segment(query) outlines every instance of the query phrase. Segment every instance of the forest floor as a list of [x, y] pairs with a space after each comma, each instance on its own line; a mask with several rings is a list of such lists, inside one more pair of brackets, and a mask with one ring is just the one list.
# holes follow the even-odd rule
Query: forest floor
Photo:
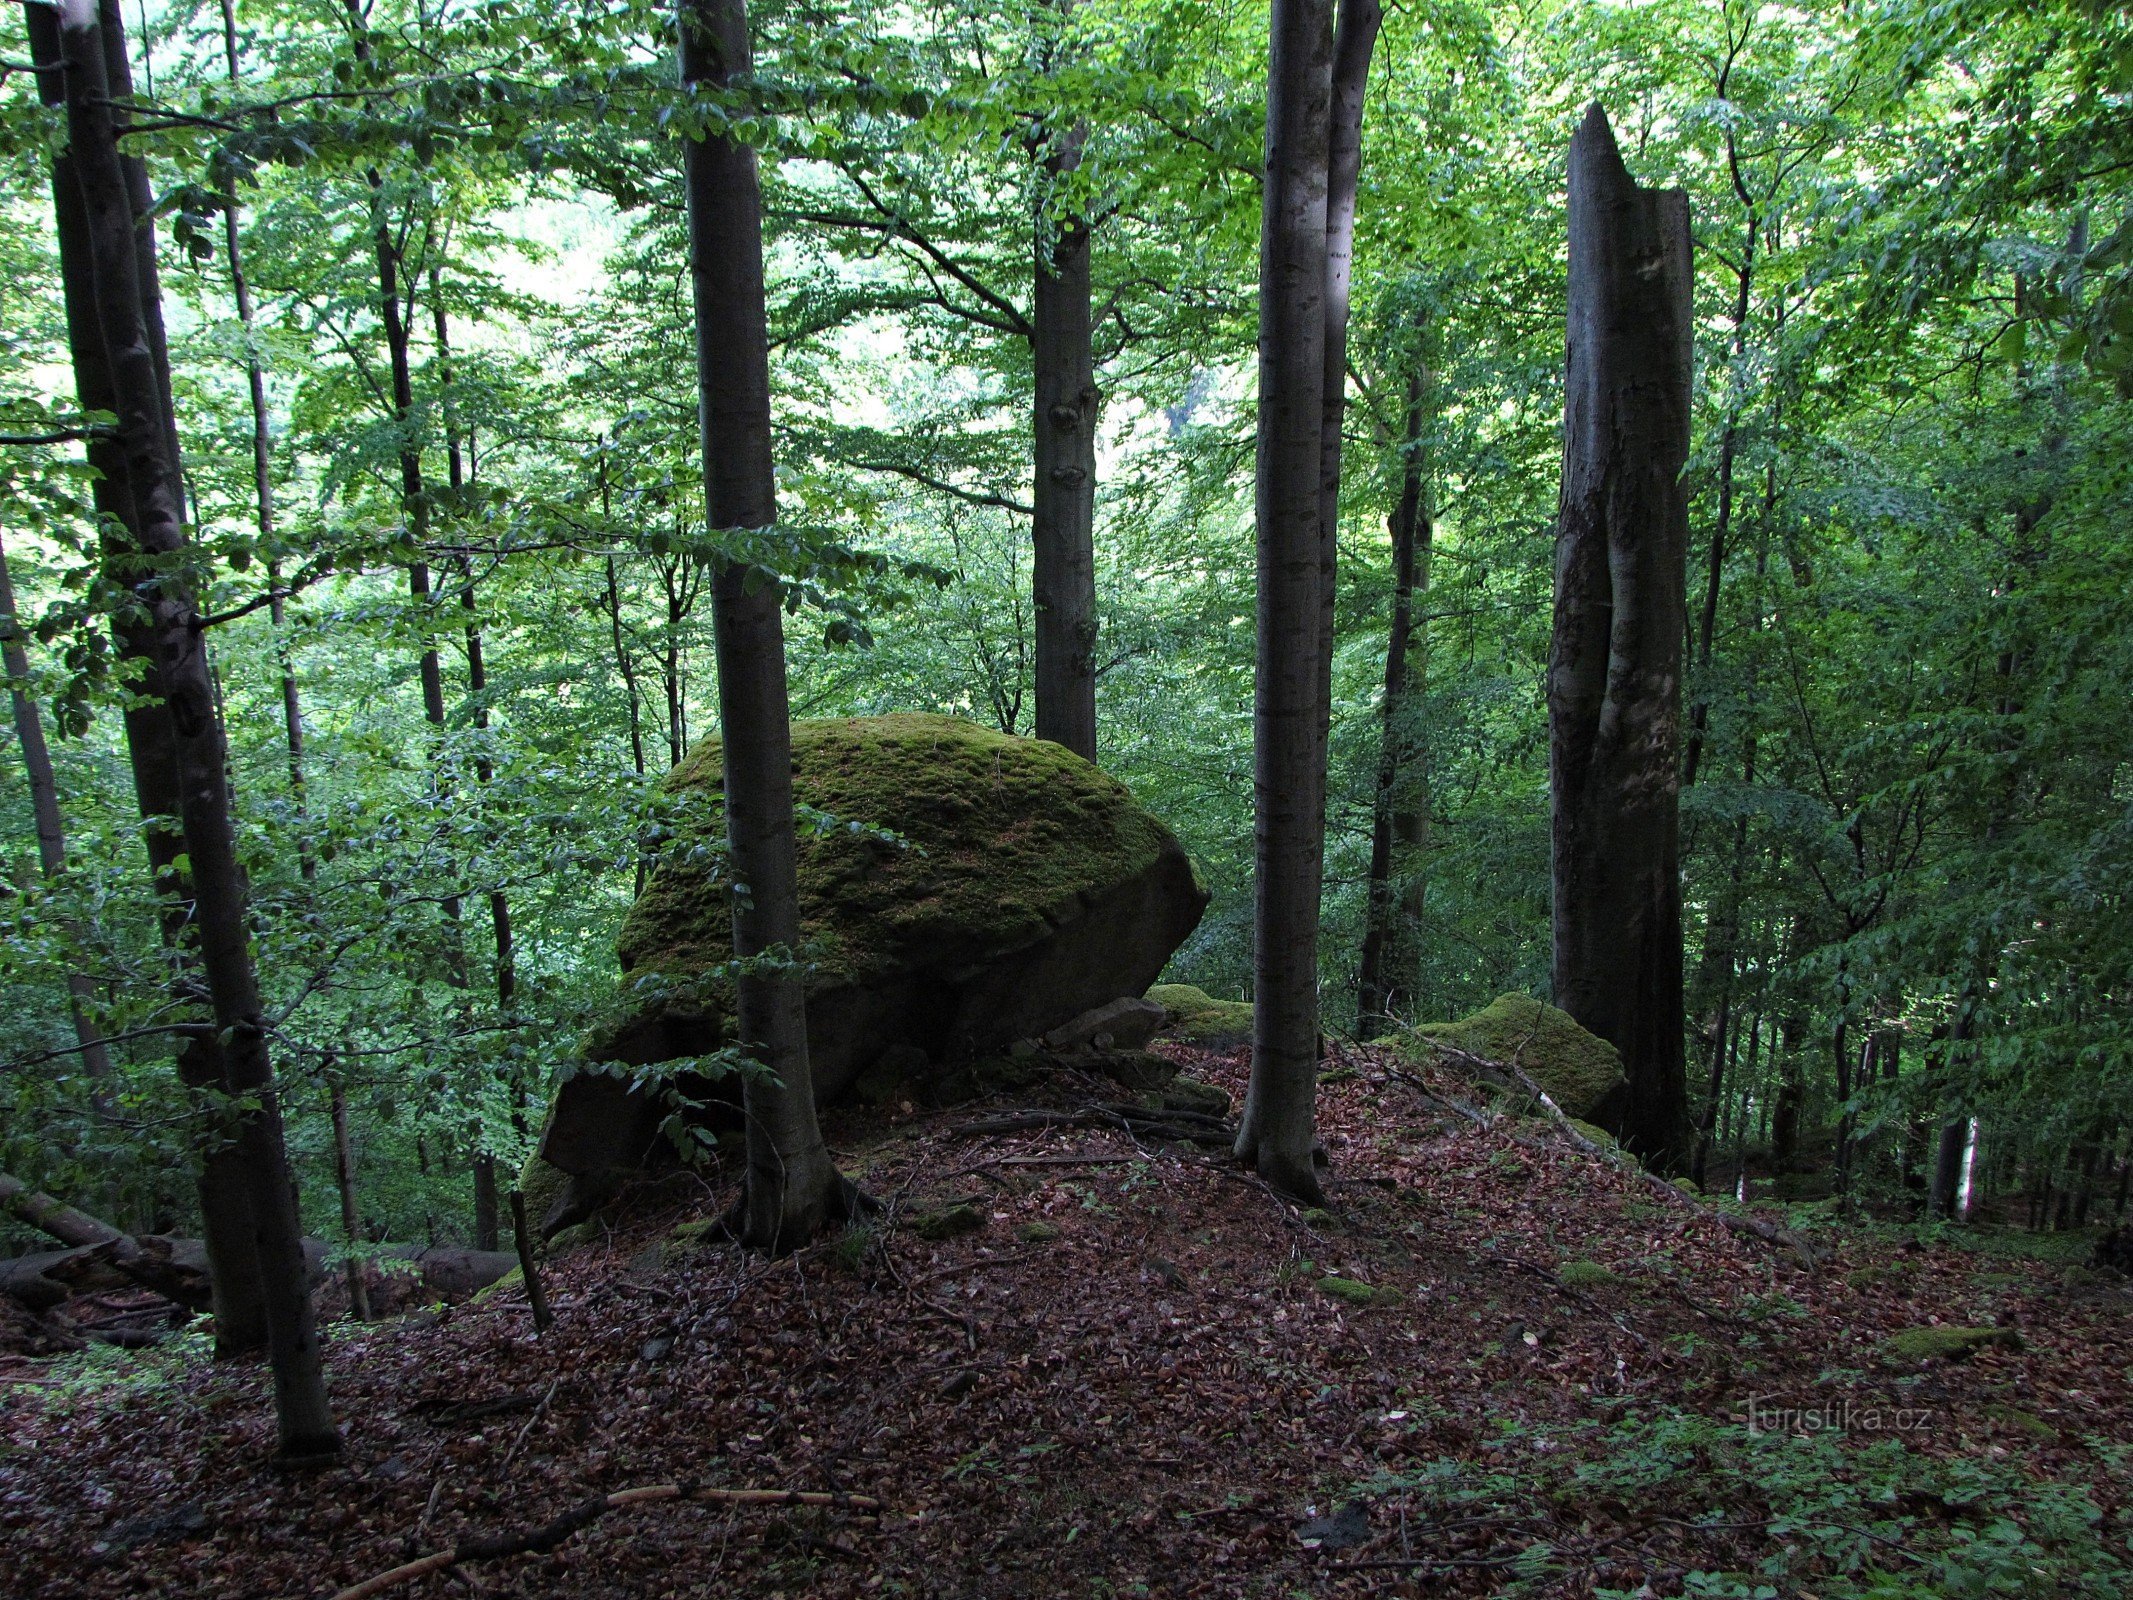
[[[685, 1224], [718, 1211], [714, 1180], [651, 1189], [597, 1243], [560, 1254], [544, 1274], [558, 1320], [540, 1337], [516, 1286], [471, 1304], [328, 1335], [332, 1392], [348, 1443], [342, 1466], [277, 1474], [265, 1372], [163, 1351], [9, 1368], [0, 1397], [0, 1586], [9, 1596], [327, 1596], [422, 1553], [541, 1526], [595, 1495], [673, 1481], [873, 1497], [881, 1509], [667, 1501], [616, 1508], [545, 1551], [469, 1562], [390, 1592], [416, 1596], [1252, 1596], [1396, 1594], [2125, 1594], [2133, 1498], [2133, 1292], [2121, 1281], [1890, 1228], [1808, 1220], [1815, 1268], [1522, 1121], [1481, 1126], [1443, 1105], [1459, 1087], [1354, 1051], [1320, 1094], [1334, 1210], [1302, 1214], [1232, 1167], [1102, 1128], [973, 1137], [966, 1126], [1009, 1103], [831, 1125], [832, 1147], [888, 1209], [875, 1225], [778, 1262], [746, 1257]], [[1892, 1355], [1890, 1335], [1929, 1323], [2016, 1330], [1962, 1359]], [[1243, 1062], [1164, 1045], [1189, 1071], [1241, 1094]], [[1116, 1096], [1070, 1082], [1015, 1106]]]

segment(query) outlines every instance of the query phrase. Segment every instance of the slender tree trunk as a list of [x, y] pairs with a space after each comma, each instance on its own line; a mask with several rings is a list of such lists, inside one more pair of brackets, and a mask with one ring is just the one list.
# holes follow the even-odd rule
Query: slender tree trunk
[[[1318, 811], [1323, 818], [1332, 700], [1331, 667], [1335, 641], [1339, 514], [1348, 373], [1348, 335], [1364, 102], [1370, 61], [1383, 16], [1379, 0], [1339, 0], [1334, 36], [1328, 128], [1326, 286], [1321, 402], [1319, 539], [1320, 585], [1317, 652], [1318, 754], [1313, 767], [1319, 781]], [[1323, 869], [1323, 826], [1319, 832], [1321, 881]]]
[[1050, 193], [1079, 166], [1086, 129], [1078, 127], [1051, 141], [1041, 163], [1046, 177], [1036, 210], [1031, 338], [1034, 369], [1033, 604], [1035, 627], [1036, 734], [1093, 761], [1097, 750], [1094, 652], [1098, 629], [1093, 548], [1096, 430], [1101, 402], [1093, 375], [1090, 234], [1086, 219], [1077, 214], [1055, 215]]
[[[160, 909], [159, 930], [172, 955], [172, 994], [183, 1007], [201, 1003], [194, 934], [185, 911], [192, 893], [182, 871], [185, 845], [176, 825], [182, 787], [169, 712], [153, 694], [160, 675], [153, 629], [141, 615], [128, 610], [113, 621], [119, 657], [140, 674], [142, 691], [122, 713], [144, 838]], [[266, 1348], [267, 1333], [261, 1273], [253, 1243], [246, 1171], [242, 1155], [211, 1117], [200, 1139], [197, 1191], [214, 1289], [216, 1354], [223, 1358]], [[116, 412], [116, 390], [98, 319], [98, 278], [74, 155], [64, 152], [53, 160], [55, 218], [69, 346], [81, 404], [86, 411]], [[87, 457], [96, 474], [92, 494], [102, 527], [103, 558], [111, 578], [130, 587], [139, 564], [138, 513], [123, 448], [116, 437], [101, 434], [88, 441]], [[134, 237], [135, 281], [144, 301], [140, 319], [153, 347], [160, 397], [168, 411], [169, 386], [152, 229], [143, 226]], [[24, 8], [42, 98], [48, 106], [61, 106], [63, 50], [58, 11], [31, 3]], [[176, 1061], [182, 1083], [200, 1095], [221, 1088], [225, 1075], [221, 1044], [211, 1037], [192, 1037], [181, 1044]], [[120, 99], [130, 91], [122, 29], [114, 46], [109, 31], [119, 26], [115, 6], [100, 13], [107, 86]], [[148, 180], [136, 161], [120, 157], [136, 213], [144, 215]], [[172, 461], [176, 456], [175, 424], [166, 420], [162, 438]]]
[[1685, 194], [1638, 189], [1622, 162], [1603, 111], [1595, 104], [1573, 141], [1569, 164], [1570, 251], [1568, 401], [1549, 687], [1553, 854], [1553, 986], [1556, 1003], [1621, 1052], [1629, 1083], [1615, 1122], [1626, 1146], [1660, 1171], [1678, 1170], [1691, 1152], [1685, 1081], [1677, 759], [1687, 516], [1679, 479], [1688, 448], [1691, 353], [1689, 225]]
[[[737, 1225], [744, 1244], [781, 1253], [805, 1243], [850, 1208], [855, 1193], [832, 1165], [815, 1117], [801, 976], [792, 964], [800, 938], [781, 586], [773, 574], [731, 561], [715, 572], [712, 595], [729, 851], [734, 882], [734, 950], [744, 967], [735, 984], [738, 1041], [765, 1070], [744, 1082], [747, 1166]], [[721, 134], [684, 143], [707, 521], [713, 530], [762, 529], [776, 525], [759, 190], [753, 148]], [[752, 70], [744, 0], [683, 0], [679, 18], [681, 81], [720, 87]]]
[[[461, 603], [466, 615], [464, 633], [469, 689], [478, 743], [475, 762], [477, 782], [485, 787], [494, 780], [494, 767], [484, 739], [490, 727], [484, 643], [471, 560], [460, 558]], [[448, 318], [442, 299], [441, 271], [433, 260], [430, 270], [430, 301], [444, 407], [448, 481], [456, 503], [469, 479], [456, 409]], [[514, 934], [507, 892], [501, 886], [489, 889], [488, 898], [494, 949], [493, 979], [501, 1018], [508, 1021], [514, 1009], [516, 993]], [[501, 1221], [496, 1160], [486, 1148], [477, 1148], [474, 1159], [477, 1249], [493, 1250], [499, 1247]], [[521, 1085], [514, 1078], [505, 1084], [514, 1128], [524, 1131]]]
[[233, 1116], [247, 1173], [253, 1240], [260, 1265], [283, 1457], [300, 1458], [336, 1453], [340, 1442], [328, 1409], [292, 1182], [284, 1142], [248, 925], [248, 885], [236, 852], [230, 811], [226, 749], [198, 615], [180, 577], [185, 547], [173, 422], [157, 332], [146, 319], [138, 255], [143, 228], [120, 157], [104, 51], [124, 38], [114, 19], [102, 27], [91, 0], [68, 0], [60, 18], [70, 155], [81, 198], [95, 306], [118, 423], [118, 435], [141, 554], [156, 561], [162, 577], [135, 590], [148, 607], [162, 694], [177, 753], [184, 843], [191, 868], [192, 917], [223, 1055], [225, 1087], [240, 1103]]
[[[1427, 844], [1428, 796], [1419, 703], [1427, 672], [1428, 622], [1414, 617], [1418, 597], [1426, 607], [1433, 531], [1428, 507], [1424, 455], [1428, 374], [1419, 353], [1408, 384], [1401, 467], [1401, 494], [1390, 521], [1394, 577], [1392, 619], [1388, 638], [1366, 899], [1367, 919], [1358, 975], [1358, 1035], [1366, 1040], [1380, 1036], [1411, 1008], [1424, 884], [1421, 855]], [[1409, 668], [1410, 652], [1422, 658], [1420, 671]]]
[[1257, 666], [1255, 678], [1255, 925], [1253, 1062], [1235, 1153], [1274, 1186], [1301, 1199], [1321, 1197], [1315, 1162], [1315, 1094], [1319, 1039], [1317, 976], [1323, 788], [1318, 653], [1322, 606], [1321, 500], [1326, 328], [1328, 179], [1333, 16], [1330, 0], [1274, 0], [1271, 19], [1260, 280], [1259, 396], [1255, 516], [1257, 531]]
[[[31, 794], [42, 876], [49, 882], [58, 878], [65, 868], [67, 851], [54, 769], [44, 732], [41, 712], [30, 690], [30, 667], [4, 548], [0, 545], [0, 637], [18, 741]], [[66, 980], [71, 1020], [93, 1103], [98, 1110], [108, 1110], [113, 1071], [107, 1048], [93, 1020], [97, 998], [94, 983], [86, 973], [70, 972]]]
[[[354, 1160], [345, 1087], [338, 1073], [329, 1076], [330, 1111], [334, 1138], [336, 1177], [345, 1242], [352, 1250], [364, 1242], [354, 1175]], [[345, 1266], [345, 1278], [350, 1297], [351, 1310], [359, 1321], [371, 1320], [371, 1310], [361, 1261], [352, 1254]]]

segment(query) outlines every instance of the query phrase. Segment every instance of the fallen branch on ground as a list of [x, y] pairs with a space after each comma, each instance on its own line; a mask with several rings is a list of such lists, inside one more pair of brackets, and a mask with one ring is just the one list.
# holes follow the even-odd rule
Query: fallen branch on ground
[[408, 1562], [339, 1591], [332, 1600], [362, 1600], [421, 1577], [470, 1562], [551, 1550], [610, 1511], [663, 1500], [749, 1505], [824, 1506], [863, 1512], [879, 1511], [881, 1502], [865, 1495], [761, 1489], [714, 1488], [682, 1481], [622, 1490], [588, 1499], [540, 1527], [471, 1540]]
[[1228, 1148], [1235, 1141], [1235, 1128], [1197, 1113], [1145, 1112], [1117, 1107], [1088, 1106], [1074, 1111], [1031, 1110], [973, 1122], [950, 1130], [955, 1134], [978, 1137], [1076, 1127], [1104, 1128], [1124, 1132], [1134, 1137], [1164, 1139]]
[[0, 1171], [0, 1210], [68, 1247], [109, 1265], [124, 1278], [195, 1310], [206, 1310], [211, 1298], [206, 1274], [175, 1261], [170, 1241], [145, 1242], [41, 1192], [33, 1190], [14, 1176]]

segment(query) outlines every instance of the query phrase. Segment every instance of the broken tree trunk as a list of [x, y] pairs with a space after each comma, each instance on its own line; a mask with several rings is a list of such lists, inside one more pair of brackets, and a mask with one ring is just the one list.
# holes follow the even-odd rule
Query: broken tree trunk
[[[180, 1261], [175, 1240], [139, 1240], [44, 1193], [33, 1190], [14, 1176], [0, 1171], [0, 1211], [68, 1246], [70, 1252], [50, 1253], [33, 1276], [57, 1282], [73, 1282], [80, 1274], [54, 1273], [58, 1261], [72, 1251], [104, 1263], [126, 1281], [137, 1283], [195, 1310], [206, 1310], [211, 1302], [210, 1278], [204, 1267]], [[0, 1274], [0, 1286], [22, 1298], [28, 1299], [14, 1279]], [[21, 1263], [39, 1258], [16, 1258]]]
[[1609, 1120], [1628, 1148], [1659, 1170], [1678, 1171], [1691, 1150], [1685, 1081], [1677, 758], [1687, 530], [1680, 476], [1688, 452], [1691, 355], [1689, 218], [1684, 193], [1642, 189], [1629, 177], [1602, 109], [1594, 104], [1572, 142], [1569, 163], [1570, 253], [1566, 427], [1549, 678], [1553, 869], [1553, 999], [1583, 1027], [1617, 1046], [1629, 1083]]

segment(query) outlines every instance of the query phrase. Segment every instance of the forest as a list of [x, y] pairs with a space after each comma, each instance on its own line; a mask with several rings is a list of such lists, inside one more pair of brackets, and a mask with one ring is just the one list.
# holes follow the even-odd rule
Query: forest
[[0, 22], [0, 629], [13, 735], [0, 740], [0, 1572], [9, 1595], [1125, 1595], [2118, 1596], [2133, 1588], [2133, 543], [2133, 16], [2113, 0], [547, 0], [18, 0]]

